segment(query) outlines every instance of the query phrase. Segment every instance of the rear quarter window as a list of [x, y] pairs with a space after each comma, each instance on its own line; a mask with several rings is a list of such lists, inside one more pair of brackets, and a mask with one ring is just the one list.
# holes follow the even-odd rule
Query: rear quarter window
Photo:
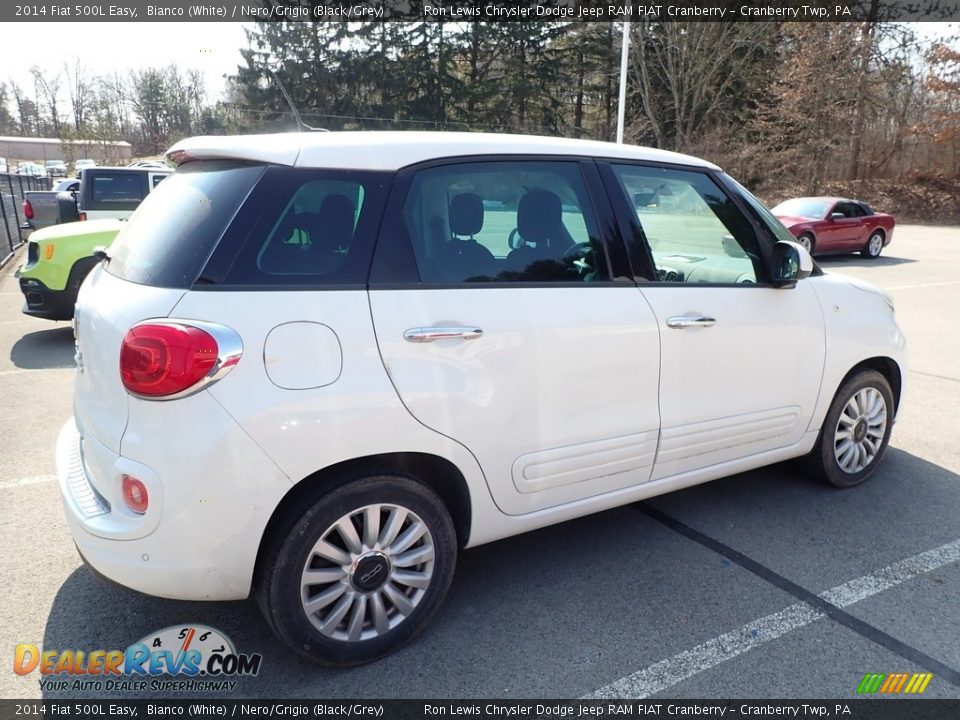
[[214, 247], [250, 192], [264, 172], [264, 165], [232, 161], [197, 161], [186, 164], [169, 176], [150, 193], [129, 220], [112, 245], [107, 271], [116, 276], [135, 283], [160, 287], [187, 288], [194, 282]]
[[272, 166], [268, 169], [225, 238], [218, 246], [203, 273], [202, 284], [238, 288], [302, 288], [363, 286], [366, 282], [385, 197], [391, 174], [385, 173]]

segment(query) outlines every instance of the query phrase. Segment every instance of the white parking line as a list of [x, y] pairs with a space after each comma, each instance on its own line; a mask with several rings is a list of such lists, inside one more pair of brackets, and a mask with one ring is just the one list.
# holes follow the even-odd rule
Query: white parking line
[[927, 283], [884, 287], [884, 289], [888, 291], [895, 290], [912, 289], [919, 288], [934, 287], [952, 285], [960, 284], [960, 281], [947, 281], [943, 282]]
[[33, 476], [10, 480], [0, 481], [0, 490], [4, 490], [24, 486], [51, 482], [57, 479], [56, 475], [49, 474], [45, 475]]
[[22, 368], [0, 371], [0, 377], [12, 375], [35, 373], [43, 371], [53, 371], [64, 370], [75, 371], [77, 367], [73, 366], [67, 367], [35, 368]]
[[0, 377], [10, 375], [14, 375], [35, 372], [39, 370], [33, 369], [20, 368], [22, 369], [16, 369], [0, 371]]
[[[806, 603], [800, 602], [775, 613], [760, 618], [611, 683], [583, 697], [585, 699], [646, 698], [790, 632], [808, 625], [827, 616]], [[867, 575], [854, 579], [821, 593], [819, 597], [841, 608], [851, 605], [896, 586], [906, 581], [960, 560], [960, 538], [939, 547], [905, 559]]]

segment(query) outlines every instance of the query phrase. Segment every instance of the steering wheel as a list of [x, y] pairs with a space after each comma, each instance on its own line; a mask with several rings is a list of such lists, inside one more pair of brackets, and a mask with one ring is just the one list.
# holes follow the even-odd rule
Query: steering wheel
[[594, 250], [593, 245], [589, 242], [580, 242], [573, 245], [563, 252], [559, 259], [562, 261], [567, 260], [572, 261], [572, 265], [576, 268], [580, 275], [584, 277], [594, 272], [594, 267], [586, 260]]
[[590, 242], [580, 242], [573, 245], [561, 254], [561, 259], [575, 258], [579, 257], [581, 259], [591, 252], [593, 248]]

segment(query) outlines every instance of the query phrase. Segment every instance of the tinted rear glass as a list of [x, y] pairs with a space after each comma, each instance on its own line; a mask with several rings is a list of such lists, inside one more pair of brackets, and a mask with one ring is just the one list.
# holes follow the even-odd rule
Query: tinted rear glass
[[112, 245], [107, 270], [113, 275], [136, 283], [161, 287], [187, 288], [192, 284], [219, 238], [263, 172], [264, 166], [233, 161], [198, 161], [187, 164], [165, 179], [141, 204]]
[[[304, 288], [359, 286], [365, 285], [390, 174], [341, 170], [271, 166], [267, 171], [204, 269], [200, 284], [237, 288], [268, 287]], [[162, 192], [168, 180], [155, 192]]]
[[121, 203], [142, 200], [146, 191], [143, 174], [119, 173], [101, 173], [92, 179], [91, 197], [94, 203]]

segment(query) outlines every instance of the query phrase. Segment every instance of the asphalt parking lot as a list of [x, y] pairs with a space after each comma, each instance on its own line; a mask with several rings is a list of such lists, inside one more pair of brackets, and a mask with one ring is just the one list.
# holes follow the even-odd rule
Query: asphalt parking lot
[[850, 274], [890, 290], [912, 355], [904, 402], [887, 457], [876, 476], [864, 486], [842, 492], [806, 478], [794, 463], [777, 465], [467, 551], [461, 555], [453, 588], [436, 622], [420, 640], [378, 663], [349, 671], [323, 671], [291, 655], [271, 634], [253, 603], [188, 603], [150, 598], [101, 582], [81, 565], [63, 518], [54, 477], [54, 441], [72, 406], [73, 344], [70, 325], [27, 318], [20, 313], [22, 297], [12, 274], [20, 259], [0, 270], [0, 523], [4, 540], [0, 562], [4, 597], [0, 623], [0, 698], [81, 697], [84, 692], [41, 690], [36, 672], [22, 678], [12, 671], [13, 647], [30, 642], [47, 649], [121, 649], [152, 632], [174, 624], [199, 623], [218, 628], [233, 639], [239, 651], [263, 653], [261, 674], [241, 680], [231, 697], [311, 698], [542, 698], [596, 696], [696, 698], [853, 698], [864, 673], [933, 672], [925, 697], [960, 698], [960, 366], [960, 228], [902, 226], [878, 262], [852, 256], [822, 260], [825, 269]]

